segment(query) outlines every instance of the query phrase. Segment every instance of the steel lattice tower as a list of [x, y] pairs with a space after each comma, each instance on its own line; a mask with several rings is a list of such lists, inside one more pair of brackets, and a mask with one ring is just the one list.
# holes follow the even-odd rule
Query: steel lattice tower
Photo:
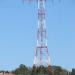
[[48, 50], [47, 41], [46, 28], [46, 22], [45, 9], [45, 4], [46, 0], [38, 0], [38, 24], [37, 37], [37, 46], [35, 51], [34, 64], [36, 67], [39, 66], [44, 65], [42, 66], [46, 66], [50, 65], [50, 60]]
[[[45, 3], [46, 3], [46, 0], [29, 0], [29, 1], [37, 1], [38, 2], [38, 29], [37, 29], [37, 46], [35, 51], [35, 56], [34, 56], [34, 64], [33, 64], [32, 75], [37, 75], [38, 73], [37, 72], [39, 72], [39, 70], [38, 69], [41, 69], [42, 72], [42, 67], [47, 67], [45, 68], [45, 71], [47, 71], [47, 73], [48, 75], [55, 75], [53, 74], [53, 69], [52, 70], [51, 63], [50, 63], [50, 58], [49, 59], [48, 46], [47, 46], [47, 35], [46, 35], [46, 14], [45, 13], [46, 11], [45, 11]], [[59, 2], [61, 1], [59, 0]], [[54, 1], [54, 0], [51, 0]], [[47, 70], [46, 69], [47, 68]], [[27, 0], [28, 1], [28, 0]], [[37, 74], [36, 73], [37, 73]]]
[[[35, 56], [34, 56], [34, 64], [33, 64], [32, 75], [39, 75], [39, 73], [41, 73], [44, 74], [43, 72], [45, 71], [45, 74], [47, 74], [47, 75], [53, 75], [53, 70], [52, 70], [51, 64], [50, 64], [50, 58], [49, 59], [48, 46], [47, 46], [47, 35], [46, 35], [46, 14], [45, 13], [46, 11], [45, 11], [45, 3], [46, 3], [46, 0], [29, 0], [31, 2], [31, 1], [37, 1], [38, 2], [38, 29], [37, 29], [37, 46], [36, 45]], [[44, 70], [44, 71], [41, 70]], [[28, 0], [27, 1], [28, 1]]]

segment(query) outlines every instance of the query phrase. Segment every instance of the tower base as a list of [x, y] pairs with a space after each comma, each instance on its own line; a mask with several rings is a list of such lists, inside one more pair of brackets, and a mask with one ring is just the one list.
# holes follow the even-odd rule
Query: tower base
[[37, 67], [34, 65], [33, 64], [32, 73], [31, 75], [53, 75], [53, 71], [51, 66], [50, 65], [47, 67], [43, 67], [45, 66], [41, 65], [38, 67]]

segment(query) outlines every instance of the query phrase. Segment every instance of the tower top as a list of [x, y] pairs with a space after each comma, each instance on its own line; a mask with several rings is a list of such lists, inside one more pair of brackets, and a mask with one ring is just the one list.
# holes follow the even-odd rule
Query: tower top
[[[43, 1], [47, 1], [54, 2], [56, 0], [21, 0], [24, 2], [34, 2]], [[58, 0], [56, 1], [61, 2], [61, 0]]]

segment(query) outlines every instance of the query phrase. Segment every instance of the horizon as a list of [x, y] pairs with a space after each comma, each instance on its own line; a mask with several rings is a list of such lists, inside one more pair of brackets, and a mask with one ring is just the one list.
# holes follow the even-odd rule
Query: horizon
[[[0, 1], [0, 70], [12, 70], [19, 66], [21, 64], [26, 64], [28, 66], [32, 66], [33, 64], [34, 58], [34, 54], [37, 42], [36, 36], [37, 34], [37, 3], [34, 2], [29, 4], [29, 3], [26, 2], [24, 3], [23, 4], [21, 0], [6, 0], [8, 1], [2, 0], [4, 1]], [[61, 0], [61, 3], [60, 3], [57, 1], [56, 1], [53, 3], [47, 2], [46, 5], [46, 23], [47, 31], [48, 47], [51, 60], [51, 65], [62, 66], [60, 67], [64, 68], [68, 70], [72, 70], [70, 69], [75, 68], [75, 58], [74, 60], [75, 54], [75, 1], [73, 0]]]

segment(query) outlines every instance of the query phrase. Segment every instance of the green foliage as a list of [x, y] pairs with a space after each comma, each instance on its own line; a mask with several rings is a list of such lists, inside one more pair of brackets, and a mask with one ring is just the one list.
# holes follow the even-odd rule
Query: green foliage
[[29, 75], [30, 72], [29, 71], [28, 67], [26, 67], [26, 66], [22, 64], [18, 67], [20, 68], [15, 69], [14, 73], [17, 75]]
[[62, 71], [64, 71], [60, 68], [62, 67], [56, 67], [58, 68], [54, 70], [54, 75], [62, 75]]
[[72, 69], [71, 75], [75, 75], [75, 69]]
[[[72, 72], [66, 71], [68, 70], [63, 69], [59, 66], [54, 66], [50, 67], [52, 66], [46, 67], [45, 67], [41, 65], [41, 66], [36, 68], [34, 65], [32, 68], [30, 68], [23, 64], [20, 65], [20, 66], [13, 71], [11, 72], [14, 73], [16, 75], [75, 75], [75, 69], [72, 69]], [[9, 71], [2, 71], [4, 70], [0, 71], [0, 73], [9, 73]], [[52, 67], [52, 71], [51, 69]], [[51, 71], [51, 72], [50, 73], [50, 71]]]
[[[67, 73], [69, 72], [68, 71], [63, 69], [59, 66], [54, 66], [53, 69], [53, 74], [48, 73], [48, 67], [45, 67], [41, 65], [41, 66], [36, 68], [34, 65], [33, 68], [29, 68], [26, 66], [22, 64], [18, 67], [20, 68], [15, 69], [14, 72], [16, 75], [71, 75]], [[73, 75], [73, 74], [72, 73], [72, 75]]]

